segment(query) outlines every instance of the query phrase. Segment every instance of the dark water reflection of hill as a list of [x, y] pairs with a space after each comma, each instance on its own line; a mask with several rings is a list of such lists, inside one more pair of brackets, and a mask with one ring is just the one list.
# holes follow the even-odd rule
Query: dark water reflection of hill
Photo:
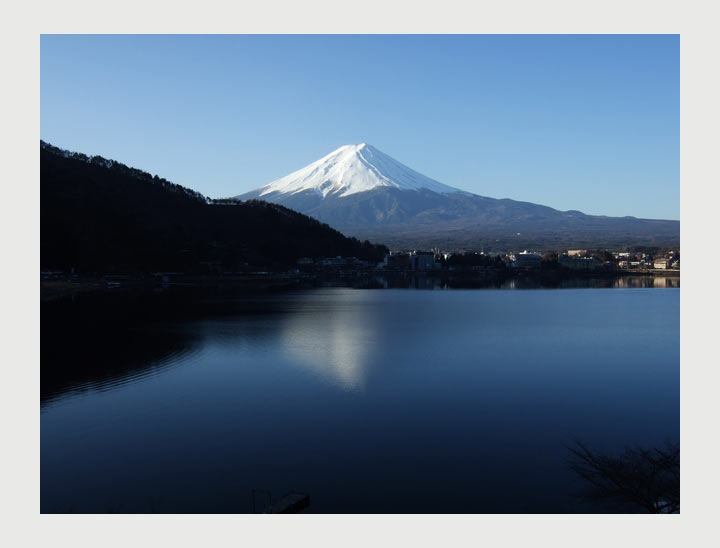
[[134, 291], [81, 294], [65, 299], [43, 302], [41, 308], [41, 406], [67, 393], [109, 389], [157, 373], [169, 367], [176, 367], [191, 357], [204, 340], [203, 333], [188, 328], [188, 324], [205, 319], [239, 315], [258, 315], [287, 313], [281, 306], [274, 307], [272, 300], [263, 295], [249, 296], [239, 299], [228, 299], [227, 292], [221, 297], [214, 288], [195, 289], [191, 290], [169, 291]]

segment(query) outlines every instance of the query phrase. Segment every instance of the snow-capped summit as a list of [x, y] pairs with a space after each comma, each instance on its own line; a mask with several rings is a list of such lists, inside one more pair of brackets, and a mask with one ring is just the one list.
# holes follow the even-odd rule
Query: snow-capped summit
[[369, 144], [345, 145], [307, 166], [286, 176], [276, 180], [257, 190], [257, 196], [261, 198], [271, 194], [295, 194], [308, 191], [312, 191], [322, 196], [345, 197], [383, 187], [405, 190], [416, 190], [425, 189], [442, 194], [461, 192], [460, 190], [440, 183], [413, 170], [392, 158]]

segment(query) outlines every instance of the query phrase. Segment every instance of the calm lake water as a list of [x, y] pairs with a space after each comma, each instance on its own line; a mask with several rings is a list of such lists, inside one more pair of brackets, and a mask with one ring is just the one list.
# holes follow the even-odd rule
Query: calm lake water
[[[587, 505], [573, 496], [582, 486], [567, 467], [567, 446], [575, 437], [598, 449], [617, 452], [629, 445], [651, 446], [679, 440], [679, 289], [628, 288], [624, 289], [460, 290], [437, 291], [325, 289], [258, 295], [147, 293], [88, 296], [41, 305], [41, 512], [252, 513], [252, 488], [270, 491], [275, 499], [292, 490], [311, 494], [310, 512], [367, 512], [494, 513], [618, 511], [612, 507]], [[254, 495], [258, 512], [267, 502], [267, 494]]]

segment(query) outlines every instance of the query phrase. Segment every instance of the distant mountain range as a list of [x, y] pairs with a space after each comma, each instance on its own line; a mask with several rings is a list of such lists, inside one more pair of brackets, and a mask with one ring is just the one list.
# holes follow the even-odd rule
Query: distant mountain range
[[680, 243], [680, 222], [675, 221], [587, 215], [579, 211], [561, 211], [545, 206], [513, 200], [484, 197], [442, 184], [415, 171], [368, 144], [343, 146], [308, 166], [236, 198], [240, 200], [257, 199], [279, 204], [313, 217], [349, 235], [378, 240], [395, 247], [455, 247], [497, 249], [584, 247], [619, 247], [635, 245], [676, 246]]
[[279, 205], [261, 201], [223, 203], [209, 199], [199, 193], [112, 160], [63, 150], [40, 141], [41, 269], [73, 269], [77, 272], [122, 273], [165, 271], [199, 272], [294, 266], [299, 257], [354, 256], [374, 262], [382, 259], [387, 248], [347, 237], [323, 223]]

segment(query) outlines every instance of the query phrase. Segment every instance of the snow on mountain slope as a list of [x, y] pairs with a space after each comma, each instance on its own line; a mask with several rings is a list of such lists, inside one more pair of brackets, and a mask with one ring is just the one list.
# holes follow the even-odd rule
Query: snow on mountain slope
[[354, 237], [413, 247], [451, 245], [461, 248], [494, 246], [506, 249], [518, 247], [610, 247], [679, 242], [679, 222], [590, 216], [576, 211], [562, 212], [546, 206], [519, 201], [485, 197], [442, 184], [411, 169], [368, 144], [345, 145], [306, 167], [261, 187], [236, 197], [240, 201], [258, 199], [279, 204], [312, 217]]
[[449, 194], [463, 191], [440, 183], [413, 170], [368, 144], [360, 144], [343, 146], [317, 161], [301, 169], [268, 184], [257, 191], [260, 198], [273, 193], [292, 194], [308, 191], [316, 192], [324, 198], [329, 196], [344, 197], [382, 187], [387, 187], [405, 190], [416, 190], [425, 189], [441, 194]]

